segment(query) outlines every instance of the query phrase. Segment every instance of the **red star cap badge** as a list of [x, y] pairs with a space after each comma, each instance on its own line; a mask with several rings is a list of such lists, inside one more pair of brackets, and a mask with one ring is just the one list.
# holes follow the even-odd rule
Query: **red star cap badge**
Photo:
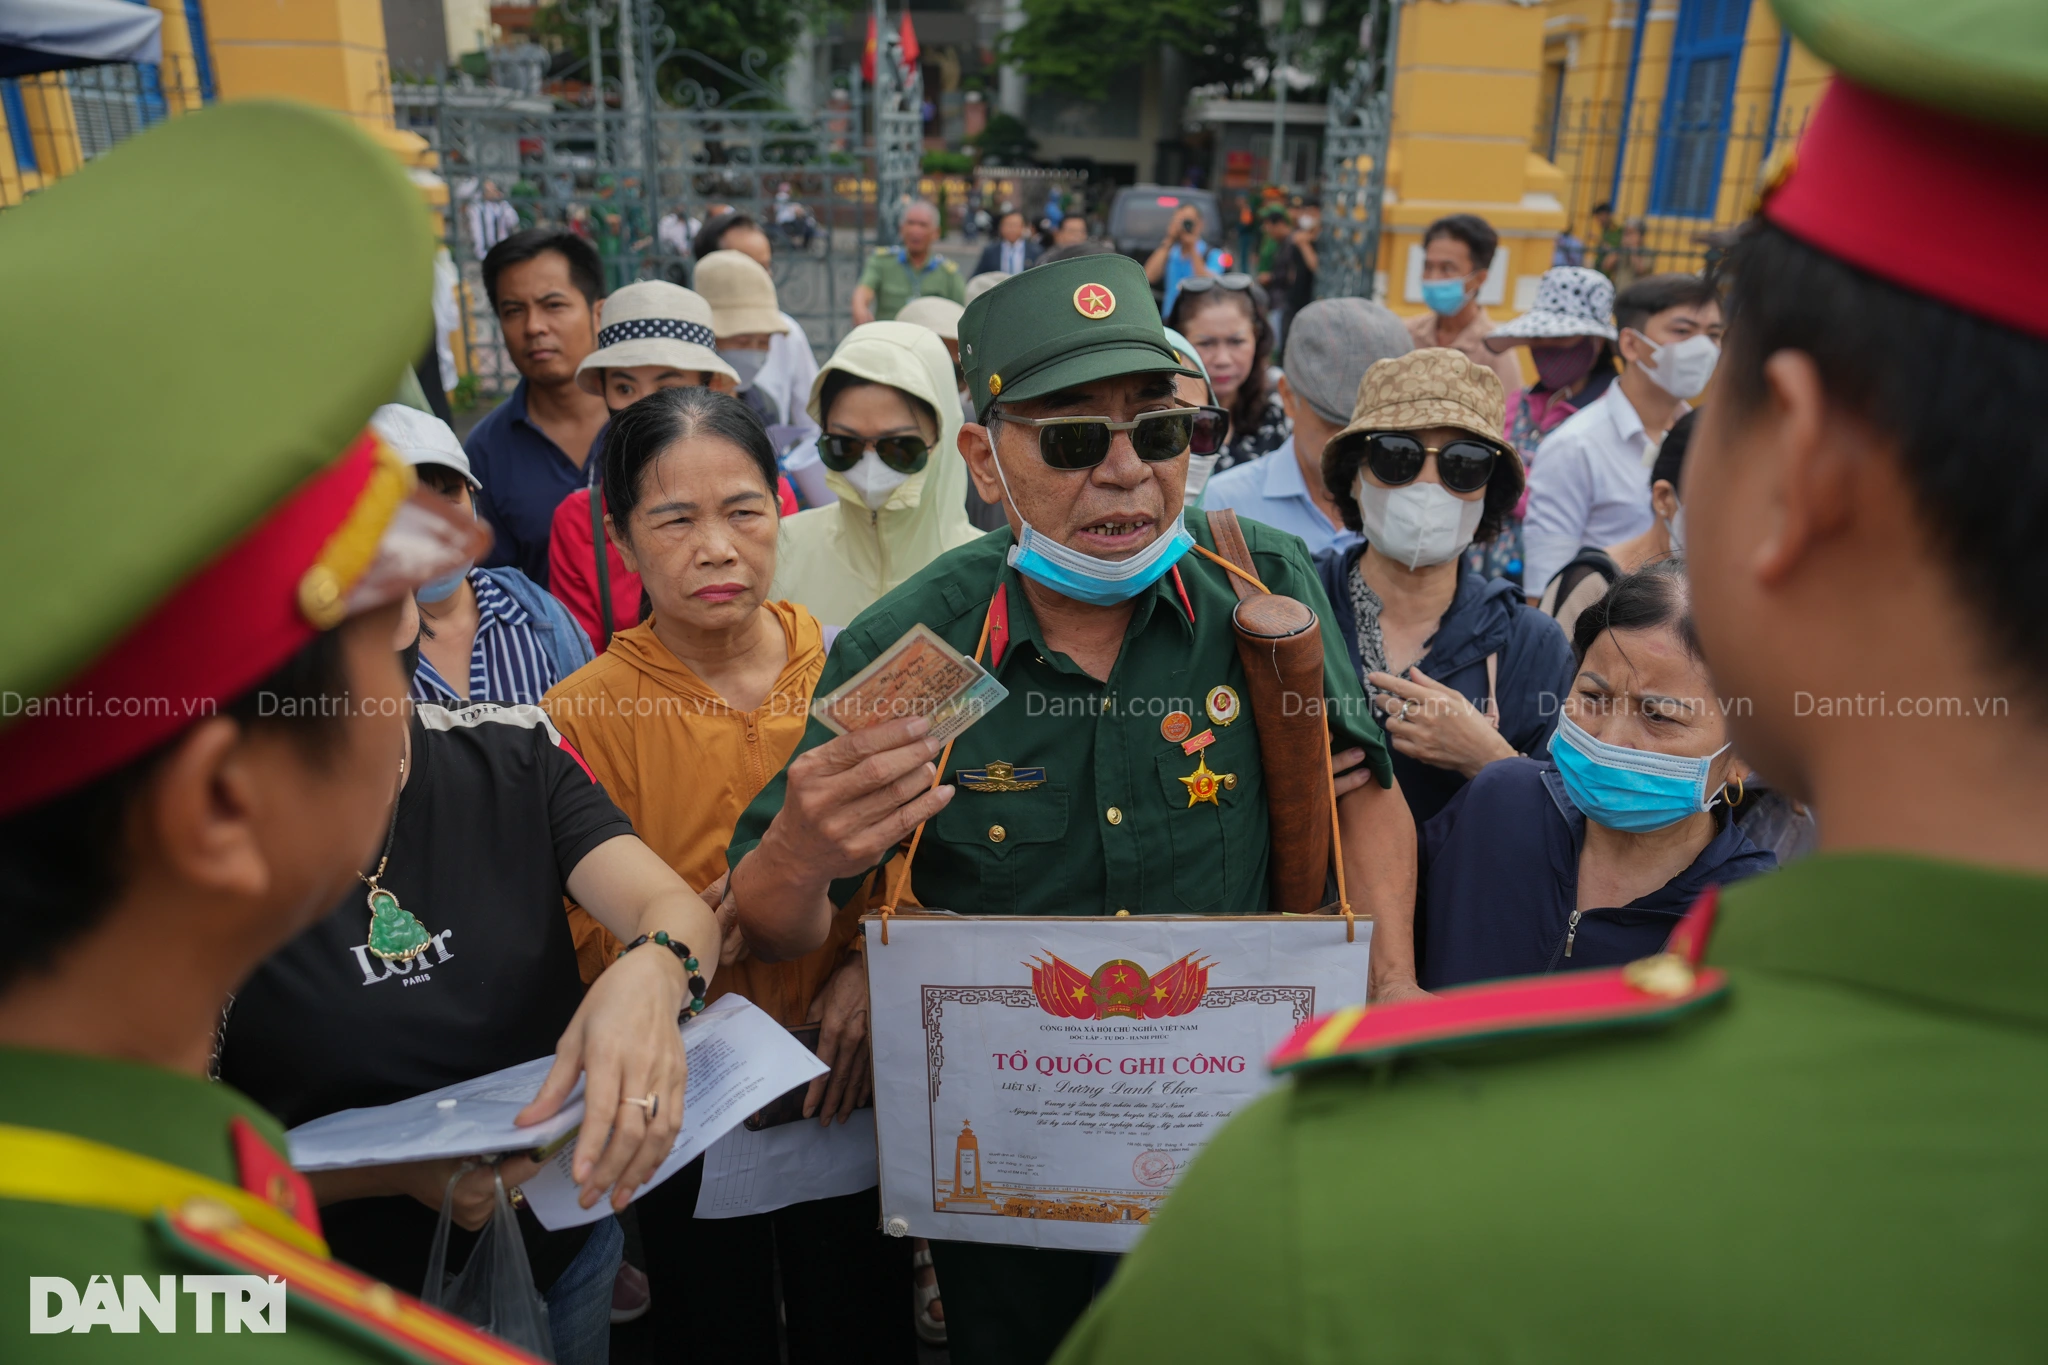
[[1116, 300], [1114, 295], [1107, 287], [1094, 283], [1088, 283], [1076, 289], [1073, 299], [1076, 310], [1089, 320], [1100, 320], [1109, 316], [1116, 310]]

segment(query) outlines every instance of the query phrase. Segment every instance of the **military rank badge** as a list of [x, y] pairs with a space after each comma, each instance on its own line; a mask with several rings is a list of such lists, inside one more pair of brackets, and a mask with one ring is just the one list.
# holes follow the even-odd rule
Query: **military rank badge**
[[959, 785], [970, 791], [992, 793], [1028, 791], [1041, 785], [1046, 781], [1046, 770], [1042, 767], [1018, 767], [1006, 761], [994, 760], [984, 768], [959, 770], [957, 776]]

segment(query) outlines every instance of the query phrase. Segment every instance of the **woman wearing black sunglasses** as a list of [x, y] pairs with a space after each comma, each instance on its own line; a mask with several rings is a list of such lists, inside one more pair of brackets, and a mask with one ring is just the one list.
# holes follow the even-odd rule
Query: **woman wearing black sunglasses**
[[1336, 619], [1393, 745], [1395, 772], [1419, 827], [1487, 763], [1521, 753], [1542, 757], [1575, 673], [1571, 649], [1561, 630], [1504, 579], [1485, 580], [1461, 568], [1462, 551], [1497, 534], [1525, 486], [1521, 461], [1500, 433], [1504, 396], [1498, 376], [1447, 348], [1429, 348], [1379, 362], [1365, 372], [1351, 424], [1330, 441], [1323, 452], [1322, 475], [1350, 527], [1366, 536], [1364, 545], [1321, 553], [1316, 562]]
[[818, 448], [836, 501], [786, 519], [780, 539], [780, 563], [771, 596], [801, 603], [828, 626], [840, 626], [941, 554], [979, 536], [966, 512], [966, 468], [956, 449], [962, 414], [951, 356], [935, 331], [909, 323], [880, 321], [856, 328], [844, 338], [814, 384], [810, 413], [823, 429]]
[[1274, 335], [1269, 319], [1267, 293], [1248, 275], [1236, 272], [1183, 281], [1166, 324], [1186, 336], [1202, 358], [1216, 403], [1230, 414], [1230, 431], [1211, 475], [1258, 458], [1283, 445], [1293, 429], [1274, 389], [1272, 366]]

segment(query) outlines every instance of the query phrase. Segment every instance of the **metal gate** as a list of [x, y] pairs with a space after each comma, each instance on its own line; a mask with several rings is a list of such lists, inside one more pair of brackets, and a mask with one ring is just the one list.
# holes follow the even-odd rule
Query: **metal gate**
[[1317, 298], [1375, 297], [1391, 108], [1391, 58], [1398, 36], [1399, 0], [1375, 0], [1361, 26], [1361, 42], [1345, 81], [1330, 88], [1324, 143], [1322, 228], [1318, 244]]
[[691, 228], [714, 206], [730, 206], [761, 223], [771, 239], [778, 301], [822, 355], [851, 327], [849, 299], [871, 247], [891, 240], [904, 203], [915, 193], [921, 135], [918, 80], [886, 80], [901, 57], [889, 40], [870, 117], [858, 102], [804, 114], [788, 105], [776, 76], [751, 52], [737, 71], [677, 44], [652, 0], [614, 0], [568, 11], [603, 37], [591, 59], [553, 73], [548, 86], [589, 91], [580, 103], [543, 91], [550, 55], [538, 47], [501, 49], [492, 56], [492, 81], [395, 82], [394, 101], [401, 123], [432, 143], [449, 186], [448, 237], [457, 272], [468, 369], [482, 395], [506, 394], [517, 382], [482, 287], [480, 257], [511, 225], [507, 204], [520, 226], [563, 226], [590, 239], [603, 260], [606, 293], [639, 278], [689, 282]]

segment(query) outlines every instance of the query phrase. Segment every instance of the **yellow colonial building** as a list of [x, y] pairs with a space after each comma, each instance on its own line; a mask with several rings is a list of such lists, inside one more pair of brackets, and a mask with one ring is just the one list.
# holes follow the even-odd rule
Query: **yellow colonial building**
[[1588, 265], [1600, 244], [1594, 209], [1610, 204], [1615, 233], [1630, 224], [1630, 264], [1637, 273], [1701, 267], [1722, 231], [1746, 216], [1770, 156], [1797, 137], [1828, 76], [1827, 68], [1782, 31], [1766, 0], [1416, 0], [1398, 5], [1386, 198], [1380, 256], [1380, 293], [1397, 312], [1419, 312], [1421, 234], [1434, 219], [1455, 212], [1477, 213], [1499, 230], [1503, 241], [1482, 300], [1497, 319], [1525, 309], [1563, 231], [1583, 242]]
[[[379, 0], [148, 0], [162, 16], [162, 61], [146, 65], [91, 68], [0, 80], [0, 208], [77, 169], [85, 159], [149, 124], [197, 107], [203, 100], [274, 96], [293, 97], [344, 112], [375, 130], [392, 130], [393, 121], [383, 13]], [[405, 133], [392, 138], [394, 150], [416, 161], [425, 146]]]

